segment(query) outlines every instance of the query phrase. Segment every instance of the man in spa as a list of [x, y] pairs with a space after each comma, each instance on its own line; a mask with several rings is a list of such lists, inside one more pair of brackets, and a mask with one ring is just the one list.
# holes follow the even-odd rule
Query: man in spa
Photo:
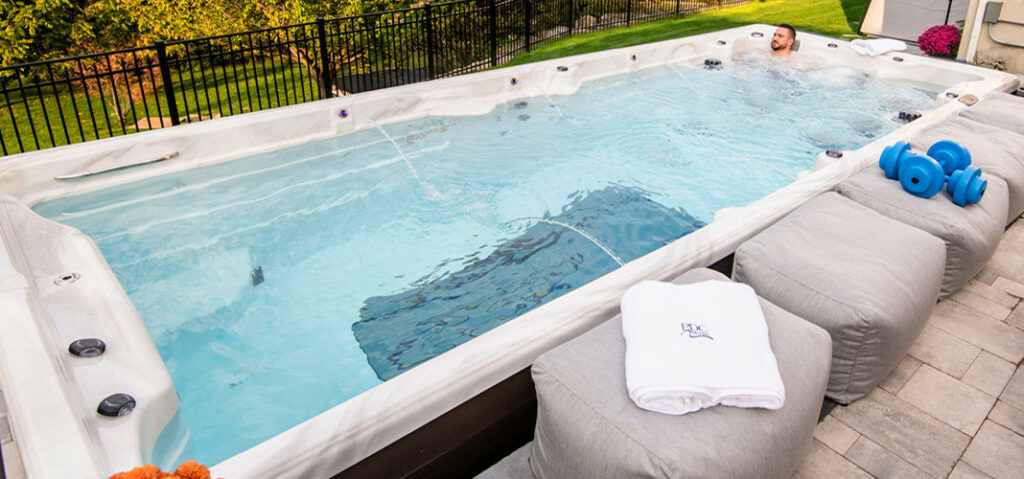
[[795, 40], [795, 30], [791, 25], [783, 23], [779, 25], [772, 38], [770, 44], [772, 51], [772, 56], [781, 57], [785, 57], [791, 54], [790, 50]]

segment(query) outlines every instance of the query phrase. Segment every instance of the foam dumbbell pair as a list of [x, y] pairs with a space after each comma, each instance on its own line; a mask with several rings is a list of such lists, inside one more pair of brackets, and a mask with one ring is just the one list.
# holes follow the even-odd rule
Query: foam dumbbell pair
[[946, 139], [933, 144], [925, 155], [913, 153], [909, 143], [901, 141], [885, 148], [879, 160], [879, 164], [888, 179], [897, 179], [907, 192], [923, 198], [930, 198], [940, 191], [944, 184], [954, 203], [962, 207], [980, 201], [987, 186], [987, 180], [980, 178], [981, 170], [971, 164], [970, 153], [960, 144]]

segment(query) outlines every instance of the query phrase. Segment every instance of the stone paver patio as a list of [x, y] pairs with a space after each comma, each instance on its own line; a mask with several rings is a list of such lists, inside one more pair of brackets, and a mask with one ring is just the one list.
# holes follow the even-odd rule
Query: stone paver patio
[[984, 271], [954, 296], [938, 303], [923, 333], [896, 369], [867, 397], [848, 406], [837, 406], [816, 428], [814, 444], [794, 477], [806, 478], [829, 477], [842, 478], [877, 477], [1024, 478], [1024, 369], [1020, 368], [1024, 353], [1024, 257], [1024, 221], [1018, 220], [1006, 231], [998, 249]]

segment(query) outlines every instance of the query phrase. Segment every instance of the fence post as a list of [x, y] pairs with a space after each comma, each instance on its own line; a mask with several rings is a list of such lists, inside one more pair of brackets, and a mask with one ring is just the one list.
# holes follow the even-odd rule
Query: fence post
[[569, 36], [572, 36], [574, 33], [575, 17], [575, 7], [574, 9], [575, 0], [569, 0], [569, 18], [568, 20]]
[[675, 15], [678, 16], [680, 11], [680, 0], [676, 0], [675, 9]]
[[[178, 111], [167, 57], [165, 43], [161, 40], [156, 40], [155, 45], [164, 91], [172, 126], [180, 123]], [[161, 126], [163, 126], [162, 119]]]
[[527, 53], [531, 51], [532, 23], [532, 0], [523, 0], [525, 3], [525, 18], [526, 26], [525, 30], [526, 42], [525, 44]]
[[321, 62], [320, 95], [321, 99], [332, 97], [332, 81], [326, 39], [326, 33], [324, 17], [317, 17], [316, 22], [318, 37], [320, 64]]
[[425, 19], [426, 25], [428, 73], [429, 79], [435, 79], [435, 61], [434, 34], [432, 18], [432, 6], [429, 2], [425, 4]]
[[632, 5], [632, 0], [627, 0], [626, 24], [628, 27], [631, 23]]
[[497, 67], [497, 41], [496, 34], [497, 36], [496, 5], [496, 0], [489, 0], [489, 38], [491, 62], [492, 67]]

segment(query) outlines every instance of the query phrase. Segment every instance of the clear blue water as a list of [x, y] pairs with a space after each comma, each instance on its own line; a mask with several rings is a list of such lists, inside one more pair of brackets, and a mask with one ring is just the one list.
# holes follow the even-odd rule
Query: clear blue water
[[[871, 77], [843, 67], [752, 61], [716, 71], [673, 65], [587, 82], [576, 95], [535, 97], [500, 105], [489, 115], [431, 118], [395, 124], [36, 205], [37, 213], [82, 230], [95, 240], [147, 325], [172, 375], [199, 462], [215, 464], [342, 402], [407, 369], [707, 223], [720, 208], [745, 205], [793, 181], [797, 172], [809, 168], [820, 151], [829, 148], [854, 149], [900, 126], [894, 120], [899, 110], [929, 111], [939, 87]], [[250, 272], [261, 266], [265, 281], [254, 287]]]

